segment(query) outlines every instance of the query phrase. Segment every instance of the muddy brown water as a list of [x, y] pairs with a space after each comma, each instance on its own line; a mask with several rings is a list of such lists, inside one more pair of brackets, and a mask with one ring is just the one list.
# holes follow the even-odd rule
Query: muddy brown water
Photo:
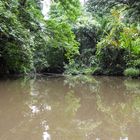
[[136, 79], [128, 79], [121, 77], [102, 77], [75, 76], [71, 77], [39, 77], [35, 79], [6, 79], [0, 80], [0, 140], [140, 140], [140, 80]]

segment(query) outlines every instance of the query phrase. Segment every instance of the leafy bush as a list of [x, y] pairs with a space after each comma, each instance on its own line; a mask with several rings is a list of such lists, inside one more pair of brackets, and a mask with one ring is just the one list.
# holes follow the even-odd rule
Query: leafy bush
[[45, 71], [51, 73], [51, 72], [54, 73], [60, 73], [64, 72], [64, 64], [69, 62], [68, 61], [68, 60], [66, 56], [65, 55], [65, 51], [63, 47], [57, 48], [51, 47], [51, 46], [47, 48], [46, 53], [46, 58], [48, 63], [48, 67], [46, 67]]
[[104, 47], [99, 50], [98, 51], [96, 55], [97, 56], [98, 66], [99, 67], [102, 69], [103, 73], [103, 74], [112, 75], [122, 75], [124, 69], [125, 69], [127, 61], [125, 57], [125, 55], [126, 57], [128, 53], [126, 49], [116, 47], [112, 46], [107, 46], [105, 47]]
[[132, 68], [127, 68], [124, 72], [125, 77], [126, 76], [133, 77], [138, 77], [140, 74], [140, 69]]

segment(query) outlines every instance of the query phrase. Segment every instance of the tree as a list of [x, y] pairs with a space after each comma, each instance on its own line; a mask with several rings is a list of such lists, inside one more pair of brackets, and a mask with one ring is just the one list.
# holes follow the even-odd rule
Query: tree
[[115, 6], [126, 6], [126, 10], [130, 11], [129, 12], [129, 16], [130, 16], [134, 17], [135, 21], [137, 18], [138, 22], [140, 20], [139, 18], [140, 16], [136, 16], [139, 15], [140, 15], [140, 4], [139, 0], [99, 0], [101, 1], [95, 0], [89, 0], [87, 3], [87, 7], [88, 11], [93, 12], [94, 15], [94, 12], [99, 14], [103, 15], [111, 11], [109, 10]]
[[[63, 47], [65, 50], [65, 54], [70, 61], [71, 57], [78, 51], [78, 45], [76, 41], [73, 33], [70, 26], [64, 22], [59, 23], [56, 19], [50, 19], [47, 21], [45, 21], [40, 8], [40, 0], [10, 0], [4, 1], [6, 0], [1, 0], [0, 3], [0, 42], [1, 40], [0, 49], [0, 60], [1, 72], [8, 73], [28, 73], [32, 71], [39, 71], [43, 69], [48, 67], [47, 58], [47, 54], [49, 47], [47, 46], [56, 47]], [[77, 15], [78, 17], [79, 10], [80, 6], [75, 1], [58, 1], [65, 11], [67, 8], [67, 12], [66, 16], [71, 19], [75, 20]]]

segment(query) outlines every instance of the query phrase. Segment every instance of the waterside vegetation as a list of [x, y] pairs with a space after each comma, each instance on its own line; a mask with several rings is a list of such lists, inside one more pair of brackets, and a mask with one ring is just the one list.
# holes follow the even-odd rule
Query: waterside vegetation
[[62, 73], [75, 75], [80, 74], [103, 75], [123, 75], [136, 78], [140, 77], [140, 4], [139, 0], [99, 0], [89, 0], [84, 7], [81, 5], [79, 0], [59, 0], [52, 2], [47, 20], [43, 15], [41, 11], [41, 0], [2, 0], [0, 2], [0, 75], [19, 74], [53, 73]]

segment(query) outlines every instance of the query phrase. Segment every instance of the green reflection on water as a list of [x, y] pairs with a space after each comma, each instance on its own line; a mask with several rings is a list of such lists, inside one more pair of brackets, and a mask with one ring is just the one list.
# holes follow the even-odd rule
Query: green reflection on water
[[[0, 91], [1, 96], [0, 103], [0, 113], [1, 117], [0, 124], [5, 121], [5, 128], [0, 125], [1, 135], [0, 139], [5, 140], [10, 138], [10, 140], [19, 140], [26, 139], [30, 138], [35, 140], [39, 140], [43, 139], [44, 134], [49, 135], [52, 140], [90, 140], [98, 138], [105, 140], [108, 139], [118, 140], [122, 137], [127, 137], [134, 140], [138, 140], [140, 136], [139, 132], [140, 130], [140, 103], [139, 80], [127, 80], [123, 78], [107, 77], [100, 77], [80, 76], [82, 75], [74, 77], [48, 78], [40, 78], [29, 80], [20, 80], [8, 81], [0, 83]], [[12, 117], [12, 125], [10, 126], [7, 124], [11, 123], [11, 117], [7, 116], [10, 114]], [[1, 108], [4, 105], [8, 110]], [[3, 100], [5, 103], [7, 104], [3, 104]], [[130, 88], [131, 83], [133, 83]], [[19, 117], [16, 115], [19, 114]]]

